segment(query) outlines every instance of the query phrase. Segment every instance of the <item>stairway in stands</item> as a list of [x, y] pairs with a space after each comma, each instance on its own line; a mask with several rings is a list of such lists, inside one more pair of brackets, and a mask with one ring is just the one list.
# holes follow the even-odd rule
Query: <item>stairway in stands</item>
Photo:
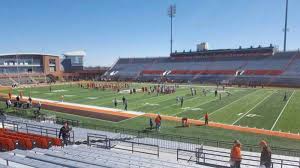
[[14, 78], [9, 77], [9, 80], [13, 82], [14, 84], [18, 84], [18, 82], [13, 79]]
[[33, 78], [33, 77], [29, 76], [30, 80], [35, 84], [36, 84], [40, 83]]
[[[290, 67], [294, 64], [296, 59], [298, 58], [296, 57], [300, 57], [300, 53], [299, 52], [295, 54], [294, 54], [290, 60], [289, 60], [287, 64], [285, 64], [283, 68], [282, 67], [283, 72], [288, 71]], [[275, 81], [278, 76], [274, 76], [268, 81], [267, 85], [269, 85]]]

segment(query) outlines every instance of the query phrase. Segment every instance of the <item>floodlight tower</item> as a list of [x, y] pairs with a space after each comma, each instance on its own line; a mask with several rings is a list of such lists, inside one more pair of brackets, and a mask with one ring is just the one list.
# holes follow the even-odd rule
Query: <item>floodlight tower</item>
[[288, 0], [286, 0], [286, 4], [285, 17], [285, 21], [284, 36], [284, 52], [286, 52], [286, 42], [287, 38], [286, 40], [287, 36], [287, 32], [288, 30], [287, 26], [288, 12]]
[[173, 37], [173, 18], [175, 17], [176, 11], [176, 5], [172, 4], [174, 5], [170, 5], [168, 11], [168, 16], [169, 16], [171, 21], [170, 24], [171, 32], [170, 36], [171, 34], [170, 41], [170, 54], [172, 53]]

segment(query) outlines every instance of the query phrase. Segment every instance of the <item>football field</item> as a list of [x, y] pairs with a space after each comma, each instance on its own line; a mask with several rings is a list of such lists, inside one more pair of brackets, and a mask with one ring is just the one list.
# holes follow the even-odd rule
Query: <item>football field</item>
[[[220, 123], [267, 129], [268, 130], [278, 130], [288, 132], [298, 133], [300, 126], [300, 90], [296, 89], [278, 88], [232, 88], [218, 89], [218, 96], [215, 95], [216, 86], [186, 85], [179, 86], [173, 94], [162, 94], [137, 92], [136, 94], [129, 94], [127, 90], [122, 90], [118, 93], [108, 89], [104, 90], [89, 89], [81, 88], [76, 85], [53, 85], [50, 92], [50, 87], [37, 87], [14, 89], [12, 93], [17, 94], [21, 91], [28, 97], [31, 93], [31, 97], [59, 101], [63, 95], [64, 102], [68, 102], [88, 105], [115, 108], [113, 102], [116, 97], [118, 104], [117, 108], [124, 109], [122, 102], [123, 95], [128, 101], [128, 110], [149, 113], [158, 113], [162, 115], [185, 117], [202, 120], [205, 113], [209, 113], [209, 120]], [[151, 84], [131, 84], [130, 88], [134, 88], [138, 89], [144, 86], [151, 86]], [[191, 87], [196, 88], [197, 94], [192, 96], [190, 90]], [[183, 106], [181, 107], [180, 101], [176, 101], [176, 97], [183, 97]], [[286, 100], [283, 99], [285, 94], [287, 95]], [[206, 95], [203, 92], [205, 89]]]

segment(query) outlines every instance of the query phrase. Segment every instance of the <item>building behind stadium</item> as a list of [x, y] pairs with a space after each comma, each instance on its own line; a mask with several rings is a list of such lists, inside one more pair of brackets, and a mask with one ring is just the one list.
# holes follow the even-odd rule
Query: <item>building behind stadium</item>
[[60, 72], [60, 60], [59, 55], [50, 54], [42, 53], [13, 53], [9, 54], [1, 54], [0, 57], [0, 70], [1, 74], [19, 74], [38, 73], [51, 74], [58, 75]]
[[16, 53], [0, 54], [0, 85], [9, 85], [13, 83], [18, 83], [25, 84], [45, 82], [53, 81], [62, 79], [73, 79], [71, 80], [80, 79], [90, 79], [95, 78], [102, 75], [107, 68], [92, 67], [84, 68], [84, 58], [87, 54], [83, 51], [74, 51], [65, 53], [62, 56], [60, 55], [44, 53]]

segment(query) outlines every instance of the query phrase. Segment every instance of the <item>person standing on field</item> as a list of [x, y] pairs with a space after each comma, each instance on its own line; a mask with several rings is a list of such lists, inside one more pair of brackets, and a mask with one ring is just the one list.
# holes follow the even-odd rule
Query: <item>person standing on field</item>
[[208, 125], [208, 113], [206, 113], [204, 117], [205, 119], [205, 125]]
[[123, 105], [125, 105], [125, 101], [126, 99], [124, 95], [122, 98]]
[[42, 105], [40, 101], [38, 103], [38, 111], [42, 110], [41, 109], [41, 107]]
[[206, 92], [205, 89], [202, 89], [202, 92], [204, 96], [206, 96]]
[[127, 111], [128, 105], [128, 101], [126, 99], [124, 105], [124, 107], [125, 105], [124, 110]]
[[286, 91], [283, 99], [283, 101], [285, 101], [287, 100], [287, 94]]
[[152, 130], [153, 128], [153, 122], [151, 117], [149, 120], [150, 129]]
[[161, 123], [161, 119], [162, 121], [161, 115], [160, 117], [159, 113], [155, 119], [156, 129], [158, 131], [160, 131]]
[[184, 101], [183, 97], [181, 97], [181, 107], [183, 107], [183, 103]]
[[177, 96], [176, 99], [176, 104], [178, 104], [180, 100], [180, 97]]
[[7, 98], [6, 103], [7, 108], [10, 108], [12, 103], [11, 104], [11, 100], [9, 98], [8, 100]]
[[115, 97], [114, 102], [115, 109], [117, 106], [117, 99]]

